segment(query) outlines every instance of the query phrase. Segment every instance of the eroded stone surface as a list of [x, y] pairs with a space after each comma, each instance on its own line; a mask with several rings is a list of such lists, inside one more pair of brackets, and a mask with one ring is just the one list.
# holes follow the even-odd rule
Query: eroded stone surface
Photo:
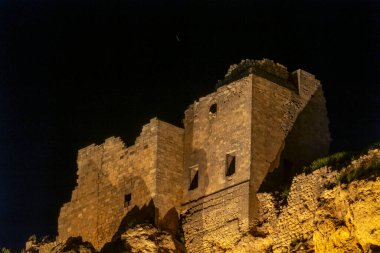
[[[321, 195], [319, 200], [323, 203], [317, 211], [315, 219], [316, 227], [313, 238], [315, 246], [316, 252], [368, 252], [373, 246], [377, 246], [377, 250], [380, 250], [380, 177], [369, 180], [361, 180], [355, 181], [347, 185], [341, 185], [330, 190], [325, 190]], [[380, 150], [373, 150], [367, 155], [355, 162], [352, 166], [356, 166], [367, 159], [376, 159], [380, 160]]]
[[[274, 252], [287, 252], [292, 251], [291, 242], [306, 241], [315, 252], [325, 253], [330, 252], [377, 252], [369, 249], [380, 246], [380, 201], [380, 177], [370, 177], [364, 180], [359, 180], [346, 184], [339, 184], [338, 177], [342, 172], [348, 169], [359, 169], [369, 161], [380, 161], [380, 149], [372, 149], [366, 154], [353, 161], [345, 168], [340, 171], [333, 171], [327, 167], [319, 169], [310, 174], [300, 174], [293, 179], [287, 203], [278, 210], [274, 199], [270, 193], [259, 193], [259, 218], [257, 222], [257, 228], [261, 235], [269, 241]], [[331, 189], [331, 185], [337, 185]]]

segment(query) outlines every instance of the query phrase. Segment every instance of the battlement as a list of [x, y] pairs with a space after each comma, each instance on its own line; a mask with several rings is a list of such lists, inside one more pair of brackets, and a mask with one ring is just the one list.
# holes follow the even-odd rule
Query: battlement
[[246, 76], [253, 74], [264, 78], [295, 92], [299, 94], [301, 89], [300, 76], [301, 73], [311, 79], [315, 79], [314, 75], [302, 70], [296, 70], [292, 72], [288, 72], [287, 68], [281, 64], [265, 58], [261, 60], [253, 60], [247, 59], [243, 60], [238, 64], [234, 64], [230, 66], [223, 80], [219, 80], [216, 87], [220, 87], [229, 84]]
[[225, 76], [226, 78], [232, 75], [235, 75], [240, 72], [244, 72], [245, 70], [249, 68], [253, 68], [255, 70], [261, 70], [276, 76], [283, 79], [288, 79], [288, 75], [289, 75], [287, 68], [281, 64], [277, 63], [276, 63], [272, 60], [270, 60], [265, 58], [261, 60], [252, 60], [248, 59], [242, 60], [239, 64], [235, 64], [231, 65], [230, 66], [226, 75]]

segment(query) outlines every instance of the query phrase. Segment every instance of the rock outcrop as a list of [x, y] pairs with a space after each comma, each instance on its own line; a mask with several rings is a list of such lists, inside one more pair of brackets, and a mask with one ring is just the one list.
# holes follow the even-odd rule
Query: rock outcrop
[[123, 241], [128, 252], [136, 253], [141, 252], [184, 252], [185, 250], [184, 246], [179, 242], [170, 234], [164, 231], [160, 231], [156, 228], [152, 226], [148, 225], [138, 226], [133, 229], [131, 229], [126, 232], [121, 236], [121, 240]]
[[[119, 237], [106, 244], [100, 251], [100, 253], [152, 253], [156, 252], [177, 253], [185, 252], [184, 245], [175, 238], [174, 236], [167, 232], [158, 230], [157, 228], [149, 224], [142, 224], [129, 229]], [[51, 242], [39, 243], [35, 241], [27, 241], [26, 252], [31, 253], [98, 253], [89, 242], [83, 242], [81, 237], [70, 237], [65, 243]]]
[[313, 235], [313, 241], [316, 252], [368, 252], [375, 249], [380, 250], [380, 177], [372, 180], [363, 180], [355, 181], [347, 185], [340, 185], [330, 190], [326, 190], [321, 194], [320, 199], [321, 204], [315, 215], [315, 231]]

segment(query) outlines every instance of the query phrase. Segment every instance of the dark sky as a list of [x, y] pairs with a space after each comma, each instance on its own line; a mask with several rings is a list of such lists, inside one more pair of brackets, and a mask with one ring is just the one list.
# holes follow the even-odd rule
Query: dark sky
[[290, 71], [301, 68], [314, 74], [322, 82], [326, 97], [332, 135], [332, 151], [361, 148], [380, 139], [380, 13], [378, 1], [250, 1], [215, 0], [211, 1], [157, 0], [30, 0], [8, 1], [2, 0], [0, 6], [0, 244], [19, 249], [30, 234], [44, 235], [56, 233], [59, 208], [69, 200], [76, 178], [76, 153], [78, 149], [111, 136], [120, 136], [131, 146], [142, 127], [154, 116], [180, 126], [184, 109], [196, 99], [213, 91], [218, 79], [222, 79], [229, 65], [247, 58], [257, 59], [268, 58], [287, 66]]

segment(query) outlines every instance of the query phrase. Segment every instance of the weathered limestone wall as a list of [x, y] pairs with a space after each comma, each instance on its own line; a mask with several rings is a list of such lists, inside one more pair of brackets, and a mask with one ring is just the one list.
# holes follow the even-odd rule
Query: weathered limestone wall
[[[245, 233], [254, 227], [259, 215], [259, 199], [256, 194], [265, 177], [272, 171], [288, 171], [327, 153], [330, 140], [325, 102], [321, 86], [314, 76], [302, 70], [289, 73], [285, 67], [266, 59], [259, 61], [246, 60], [230, 70], [222, 84], [215, 92], [201, 98], [185, 111], [184, 130], [153, 118], [145, 127], [133, 146], [127, 148], [119, 138], [110, 138], [100, 145], [91, 145], [78, 152], [78, 185], [73, 192], [71, 201], [62, 207], [59, 219], [59, 239], [64, 240], [70, 236], [81, 236], [99, 249], [117, 233], [121, 222], [126, 222], [127, 215], [154, 203], [153, 219], [156, 225], [173, 232], [177, 230], [178, 213], [184, 212], [184, 229], [190, 252], [209, 251], [220, 242], [226, 242], [221, 247], [227, 248], [238, 240]], [[285, 166], [285, 160], [290, 160], [293, 166]]]
[[275, 202], [269, 193], [258, 193], [260, 220], [263, 221], [260, 229], [271, 235], [273, 239], [273, 249], [277, 252], [282, 252], [280, 248], [288, 248], [292, 240], [311, 237], [315, 229], [314, 219], [318, 205], [318, 198], [322, 192], [329, 183], [335, 183], [338, 173], [335, 171], [331, 171], [326, 167], [315, 171], [311, 174], [300, 174], [293, 179], [289, 195], [287, 199], [287, 204], [278, 211], [275, 207]]
[[[198, 252], [209, 251], [213, 243], [223, 242], [229, 244], [238, 240], [244, 232], [248, 232], [248, 213], [249, 191], [248, 182], [250, 177], [251, 143], [250, 145], [251, 125], [251, 87], [250, 78], [246, 77], [234, 83], [221, 87], [214, 93], [202, 98], [191, 106], [185, 113], [185, 128], [184, 169], [185, 173], [183, 201], [184, 209], [188, 210], [185, 215], [184, 229], [189, 252]], [[227, 163], [227, 155], [235, 156], [235, 172], [230, 175], [226, 175]], [[195, 167], [198, 171], [198, 186], [194, 189], [189, 189], [192, 178], [191, 170]]]
[[300, 168], [307, 163], [328, 154], [329, 146], [331, 140], [328, 127], [329, 123], [327, 115], [326, 102], [323, 93], [322, 87], [314, 77], [314, 76], [302, 70], [298, 70], [297, 75], [299, 76], [300, 88], [300, 94], [305, 100], [309, 98], [310, 89], [314, 91], [314, 83], [317, 89], [312, 94], [309, 100], [296, 120], [286, 139], [283, 158], [292, 162], [293, 168]]
[[240, 239], [243, 233], [247, 231], [248, 227], [248, 213], [249, 191], [249, 180], [234, 186], [231, 186], [227, 189], [211, 194], [200, 199], [187, 203], [187, 211], [184, 213], [183, 228], [186, 240], [186, 247], [189, 252], [214, 252], [219, 248], [230, 248]]
[[[249, 179], [250, 173], [251, 146], [250, 142], [251, 128], [251, 116], [250, 112], [251, 104], [251, 85], [250, 78], [246, 77], [234, 83], [219, 88], [216, 92], [201, 98], [192, 105], [185, 113], [185, 118], [184, 122], [185, 128], [184, 166], [185, 170], [184, 193], [184, 203], [202, 196], [207, 195], [243, 181]], [[236, 164], [235, 173], [230, 176], [226, 176], [226, 165], [227, 153], [236, 156]], [[189, 191], [190, 182], [191, 180], [190, 167], [198, 166], [199, 174], [199, 182], [197, 188]], [[216, 113], [209, 112], [213, 105], [217, 106]]]
[[[160, 215], [164, 216], [169, 208], [180, 205], [174, 195], [182, 196], [179, 191], [179, 183], [170, 183], [171, 188], [161, 186], [158, 192], [157, 183], [165, 184], [169, 181], [174, 180], [180, 181], [179, 177], [182, 169], [182, 141], [181, 134], [182, 130], [153, 118], [150, 123], [144, 126], [141, 134], [133, 146], [126, 148], [123, 142], [118, 138], [111, 137], [100, 145], [91, 145], [79, 151], [78, 156], [78, 185], [73, 192], [71, 202], [67, 203], [62, 207], [58, 223], [59, 240], [64, 240], [71, 236], [81, 236], [85, 241], [89, 241], [99, 250], [117, 231], [121, 222], [127, 213], [135, 208], [141, 209], [153, 201]], [[126, 194], [132, 194], [129, 203], [124, 202]], [[168, 198], [162, 200], [164, 193]]]
[[312, 233], [315, 229], [315, 225], [313, 223], [315, 212], [318, 206], [318, 202], [317, 198], [325, 187], [325, 184], [336, 180], [337, 173], [328, 171], [327, 168], [318, 170], [309, 175], [302, 174], [294, 178], [288, 198], [288, 204], [281, 212], [274, 227], [273, 236], [274, 249], [283, 246], [288, 246], [291, 242], [293, 240]]
[[[91, 145], [86, 148], [79, 151], [78, 154], [78, 175], [77, 182], [81, 187], [76, 187], [72, 193], [71, 202], [65, 204], [61, 209], [58, 221], [58, 239], [66, 240], [68, 237], [73, 236], [82, 235], [87, 240], [95, 241], [97, 238], [97, 203], [98, 205], [97, 196], [97, 184], [103, 150], [102, 146]], [[88, 159], [81, 159], [84, 155], [88, 156]], [[85, 222], [83, 220], [85, 216]]]
[[[296, 91], [286, 88], [285, 85], [279, 85], [269, 80], [257, 75], [252, 76], [253, 87], [252, 118], [252, 143], [251, 192], [252, 200], [250, 203], [250, 220], [254, 221], [258, 215], [257, 210], [257, 199], [255, 195], [267, 174], [278, 168], [290, 170], [292, 168], [284, 168], [284, 160], [280, 158], [285, 147], [284, 153], [295, 162], [300, 160], [299, 164], [311, 161], [321, 154], [327, 154], [330, 140], [328, 128], [328, 123], [325, 106], [325, 102], [319, 81], [315, 79], [313, 75], [301, 70], [298, 70], [290, 75], [297, 81], [298, 89]], [[296, 129], [293, 128], [302, 112], [307, 106], [309, 111], [305, 112]], [[291, 144], [285, 146], [285, 140], [292, 131], [292, 135], [289, 139]], [[320, 143], [319, 149], [312, 148]], [[298, 159], [301, 154], [305, 154], [304, 158]], [[308, 126], [311, 124], [321, 124], [314, 126]], [[299, 141], [299, 145], [294, 144], [295, 141]], [[313, 113], [317, 114], [314, 120]], [[317, 136], [319, 133], [319, 140]]]
[[159, 120], [158, 124], [157, 147], [157, 151], [156, 192], [154, 199], [155, 206], [159, 207], [157, 216], [158, 220], [157, 222], [161, 228], [163, 228], [173, 232], [177, 232], [180, 209], [182, 201], [183, 179], [183, 129], [174, 126]]
[[276, 200], [273, 195], [274, 194], [265, 192], [263, 193], [257, 193], [258, 203], [257, 207], [258, 209], [258, 218], [254, 220], [255, 230], [256, 233], [263, 235], [273, 234], [273, 229], [276, 223], [280, 209], [279, 211], [276, 205]]
[[[320, 87], [319, 81], [315, 79], [312, 75], [302, 71], [298, 71], [298, 79], [301, 83], [299, 85], [300, 89], [300, 94], [286, 88], [254, 74], [252, 77], [253, 86], [252, 119], [252, 159], [251, 184], [253, 188], [253, 192], [257, 192], [261, 184], [267, 173], [273, 170], [279, 166], [280, 156], [285, 144], [285, 138], [292, 128], [298, 116], [308, 103], [311, 97]], [[307, 74], [309, 78], [300, 78]]]

